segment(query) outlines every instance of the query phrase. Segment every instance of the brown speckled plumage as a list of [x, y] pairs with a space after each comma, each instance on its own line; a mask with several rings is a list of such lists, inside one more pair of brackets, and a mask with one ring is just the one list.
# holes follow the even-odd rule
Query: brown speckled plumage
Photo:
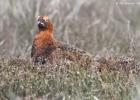
[[47, 63], [54, 64], [58, 64], [63, 61], [65, 60], [68, 61], [73, 62], [81, 66], [85, 67], [90, 65], [92, 61], [92, 56], [88, 53], [83, 50], [80, 49], [70, 45], [55, 40], [53, 34], [53, 26], [51, 22], [48, 17], [49, 16], [42, 16], [38, 18], [38, 23], [39, 31], [36, 35], [34, 39], [32, 48], [31, 55], [32, 58], [34, 63], [43, 64]]

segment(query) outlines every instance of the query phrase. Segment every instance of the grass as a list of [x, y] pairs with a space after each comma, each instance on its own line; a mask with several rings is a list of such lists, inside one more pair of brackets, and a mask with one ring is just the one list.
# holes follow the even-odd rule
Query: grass
[[[121, 59], [112, 58], [112, 60], [106, 58], [106, 62], [95, 62], [96, 70], [91, 68], [91, 69], [86, 70], [77, 65], [74, 64], [64, 63], [62, 65], [50, 66], [45, 65], [43, 66], [36, 66], [34, 65], [29, 61], [22, 59], [17, 58], [13, 59], [6, 59], [4, 58], [0, 60], [0, 67], [1, 65], [0, 72], [0, 76], [1, 81], [0, 86], [0, 91], [1, 89], [0, 95], [1, 99], [8, 99], [14, 98], [14, 100], [17, 98], [23, 98], [26, 100], [30, 100], [40, 98], [44, 98], [44, 100], [53, 100], [51, 99], [60, 100], [64, 99], [73, 100], [77, 99], [90, 100], [130, 100], [135, 97], [136, 97], [138, 92], [136, 86], [136, 79], [139, 79], [138, 76], [139, 75], [138, 70], [136, 66], [138, 63], [134, 60], [127, 61], [126, 59], [120, 60]], [[114, 60], [115, 62], [112, 61]]]
[[[1, 18], [0, 31], [1, 36], [0, 41], [1, 46], [0, 53], [1, 56], [17, 56], [21, 55], [24, 57], [29, 57], [32, 40], [37, 30], [36, 19], [38, 15], [48, 15], [54, 24], [55, 32], [54, 31], [55, 37], [59, 40], [61, 40], [77, 46], [77, 47], [82, 48], [93, 54], [100, 54], [112, 51], [117, 55], [128, 55], [132, 51], [139, 59], [139, 50], [140, 46], [139, 45], [140, 41], [139, 30], [140, 23], [139, 22], [139, 13], [140, 9], [138, 5], [129, 5], [129, 0], [122, 2], [119, 0], [109, 0], [106, 2], [103, 0], [91, 0], [88, 2], [85, 0], [70, 0], [72, 1], [63, 0], [62, 4], [60, 0], [57, 1], [53, 0], [52, 1], [48, 0], [47, 1], [39, 0], [41, 1], [35, 0], [26, 0], [22, 1], [14, 0], [13, 1], [9, 0], [1, 0], [1, 5], [6, 5], [1, 7], [2, 11], [0, 13]], [[137, 0], [133, 3], [137, 3]]]

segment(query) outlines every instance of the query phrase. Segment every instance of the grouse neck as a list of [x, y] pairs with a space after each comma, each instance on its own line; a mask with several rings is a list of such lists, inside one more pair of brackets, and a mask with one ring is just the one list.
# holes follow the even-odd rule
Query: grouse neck
[[55, 42], [55, 40], [53, 36], [53, 33], [49, 32], [51, 31], [46, 30], [44, 31], [40, 31], [36, 34], [34, 43], [36, 44], [37, 48], [43, 48], [49, 45], [53, 45]]

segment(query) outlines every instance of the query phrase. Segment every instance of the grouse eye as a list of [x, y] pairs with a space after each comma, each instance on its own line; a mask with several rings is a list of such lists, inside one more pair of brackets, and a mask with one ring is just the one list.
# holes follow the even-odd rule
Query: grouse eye
[[44, 21], [48, 23], [48, 20], [46, 20]]

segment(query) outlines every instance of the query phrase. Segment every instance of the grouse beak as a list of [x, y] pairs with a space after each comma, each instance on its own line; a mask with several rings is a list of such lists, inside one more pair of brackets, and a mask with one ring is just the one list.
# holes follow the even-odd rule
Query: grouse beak
[[45, 27], [45, 24], [43, 22], [39, 21], [37, 23], [39, 28], [41, 28]]

